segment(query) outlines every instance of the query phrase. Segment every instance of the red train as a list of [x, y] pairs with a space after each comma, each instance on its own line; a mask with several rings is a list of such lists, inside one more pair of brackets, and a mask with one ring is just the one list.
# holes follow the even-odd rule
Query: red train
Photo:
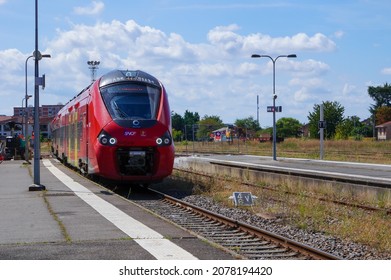
[[106, 74], [83, 90], [63, 107], [51, 123], [52, 137], [52, 153], [65, 163], [75, 167], [85, 174], [98, 176], [117, 181], [146, 184], [160, 181], [172, 173], [174, 158], [174, 145], [172, 140], [171, 115], [166, 91], [162, 83], [152, 76], [142, 71], [116, 70]]

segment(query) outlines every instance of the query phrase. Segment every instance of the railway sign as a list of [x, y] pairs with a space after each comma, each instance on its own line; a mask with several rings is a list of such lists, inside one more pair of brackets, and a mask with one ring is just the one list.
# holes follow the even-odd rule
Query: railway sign
[[253, 199], [257, 198], [257, 197], [252, 195], [251, 192], [233, 192], [233, 196], [229, 197], [232, 198], [236, 207], [239, 206], [252, 206], [253, 204]]
[[321, 128], [325, 129], [327, 126], [327, 125], [326, 121], [319, 121], [318, 124], [318, 128], [321, 129]]
[[275, 109], [275, 112], [282, 112], [282, 106], [267, 106], [267, 112], [273, 112]]

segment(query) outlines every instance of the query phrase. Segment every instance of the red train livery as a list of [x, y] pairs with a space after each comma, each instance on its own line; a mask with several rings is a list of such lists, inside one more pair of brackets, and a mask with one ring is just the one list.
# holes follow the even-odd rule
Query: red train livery
[[174, 145], [172, 140], [171, 121], [171, 114], [166, 91], [163, 85], [154, 77], [142, 71], [116, 70], [104, 75], [81, 92], [65, 105], [51, 123], [52, 137], [52, 153], [66, 164], [70, 164], [86, 174], [99, 176], [112, 180], [143, 184], [147, 184], [160, 181], [172, 173], [174, 158]]

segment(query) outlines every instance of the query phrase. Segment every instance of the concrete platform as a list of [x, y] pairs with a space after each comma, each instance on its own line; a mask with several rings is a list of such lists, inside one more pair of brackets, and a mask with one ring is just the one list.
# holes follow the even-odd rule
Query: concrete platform
[[116, 260], [192, 259], [217, 260], [234, 259], [231, 255], [206, 243], [198, 238], [147, 212], [119, 196], [110, 192], [64, 167], [56, 160], [43, 159], [40, 166], [41, 184], [46, 187], [46, 191], [29, 191], [29, 186], [33, 183], [34, 165], [24, 165], [22, 161], [5, 161], [0, 166], [0, 259], [5, 260], [43, 259], [54, 260], [60, 259], [77, 260], [85, 259], [92, 260]]
[[319, 160], [284, 158], [280, 158], [274, 161], [271, 157], [247, 155], [207, 155], [201, 155], [185, 156], [176, 158], [174, 167], [181, 169], [188, 169], [201, 172], [208, 174], [217, 174], [240, 179], [241, 180], [251, 182], [269, 182], [285, 184], [288, 182], [298, 184], [319, 188], [328, 189], [333, 192], [352, 194], [362, 197], [366, 197], [371, 199], [385, 201], [387, 205], [391, 204], [391, 165], [345, 162]]

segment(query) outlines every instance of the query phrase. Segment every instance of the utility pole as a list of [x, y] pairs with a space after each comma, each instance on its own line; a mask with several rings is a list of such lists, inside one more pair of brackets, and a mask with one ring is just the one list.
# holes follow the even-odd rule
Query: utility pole
[[257, 123], [260, 128], [259, 114], [259, 95], [257, 95]]
[[325, 126], [324, 117], [324, 108], [323, 104], [324, 103], [320, 104], [320, 117], [319, 124], [320, 142], [320, 159], [323, 160], [324, 154], [324, 130]]

